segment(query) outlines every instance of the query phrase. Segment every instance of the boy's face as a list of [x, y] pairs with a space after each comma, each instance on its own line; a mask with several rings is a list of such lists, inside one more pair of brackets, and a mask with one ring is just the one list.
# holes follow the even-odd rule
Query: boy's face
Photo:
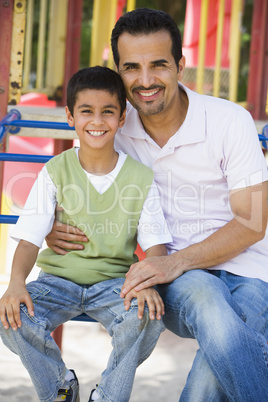
[[120, 106], [117, 95], [104, 90], [96, 90], [86, 89], [78, 93], [76, 102], [74, 106], [73, 117], [66, 105], [66, 112], [68, 124], [72, 127], [75, 127], [76, 132], [80, 140], [80, 147], [85, 150], [91, 148], [100, 149], [109, 147], [113, 147], [114, 141], [114, 137], [117, 131], [118, 127], [122, 127], [125, 121], [125, 111], [120, 118]]

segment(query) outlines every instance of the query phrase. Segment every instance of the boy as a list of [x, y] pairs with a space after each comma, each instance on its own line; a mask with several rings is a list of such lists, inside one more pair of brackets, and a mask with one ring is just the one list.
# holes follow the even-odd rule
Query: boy
[[[0, 301], [0, 332], [4, 343], [14, 352], [18, 354], [29, 372], [40, 400], [47, 402], [60, 401], [79, 401], [78, 381], [74, 372], [67, 369], [61, 358], [60, 352], [50, 334], [58, 325], [84, 312], [101, 323], [113, 338], [113, 350], [97, 390], [91, 392], [90, 400], [124, 402], [129, 400], [136, 368], [152, 351], [163, 328], [161, 318], [164, 308], [161, 298], [154, 289], [131, 293], [132, 302], [124, 304], [120, 296], [120, 290], [129, 267], [137, 260], [134, 253], [138, 239], [147, 256], [165, 255], [166, 251], [164, 244], [172, 240], [166, 229], [165, 223], [156, 188], [153, 183], [152, 171], [122, 152], [114, 150], [114, 137], [118, 128], [123, 126], [125, 120], [126, 98], [123, 84], [118, 74], [107, 68], [97, 66], [79, 71], [70, 79], [67, 90], [67, 103], [66, 112], [68, 124], [75, 127], [81, 147], [66, 151], [50, 160], [41, 171], [24, 207], [25, 214], [20, 217], [12, 236], [20, 241], [14, 256], [10, 285]], [[61, 208], [60, 221], [80, 227], [89, 239], [84, 250], [58, 255], [50, 249], [43, 250], [37, 258], [38, 252], [46, 235], [50, 232], [53, 222], [56, 202]], [[37, 280], [25, 285], [25, 281], [35, 262], [42, 270]], [[143, 308], [146, 300], [148, 308]]]

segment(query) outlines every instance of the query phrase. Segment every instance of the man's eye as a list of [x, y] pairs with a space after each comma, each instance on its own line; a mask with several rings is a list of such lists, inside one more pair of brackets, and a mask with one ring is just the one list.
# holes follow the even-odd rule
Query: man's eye
[[135, 65], [129, 65], [128, 67], [127, 65], [125, 69], [128, 70], [133, 70], [137, 68]]

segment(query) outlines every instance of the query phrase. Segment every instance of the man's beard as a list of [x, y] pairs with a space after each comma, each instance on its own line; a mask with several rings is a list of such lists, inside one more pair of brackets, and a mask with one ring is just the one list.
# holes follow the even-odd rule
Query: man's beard
[[137, 110], [139, 114], [141, 114], [145, 116], [150, 116], [155, 115], [163, 111], [164, 109], [164, 102], [160, 103], [162, 104], [154, 105], [150, 106], [150, 105], [145, 106], [141, 106], [138, 104], [133, 104], [133, 107]]

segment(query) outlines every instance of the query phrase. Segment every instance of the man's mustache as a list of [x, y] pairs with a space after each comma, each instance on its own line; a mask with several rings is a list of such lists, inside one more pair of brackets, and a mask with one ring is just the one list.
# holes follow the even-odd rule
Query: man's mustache
[[150, 91], [156, 89], [163, 89], [164, 87], [165, 86], [153, 85], [151, 86], [147, 88], [146, 88], [142, 86], [138, 86], [133, 88], [133, 91]]

